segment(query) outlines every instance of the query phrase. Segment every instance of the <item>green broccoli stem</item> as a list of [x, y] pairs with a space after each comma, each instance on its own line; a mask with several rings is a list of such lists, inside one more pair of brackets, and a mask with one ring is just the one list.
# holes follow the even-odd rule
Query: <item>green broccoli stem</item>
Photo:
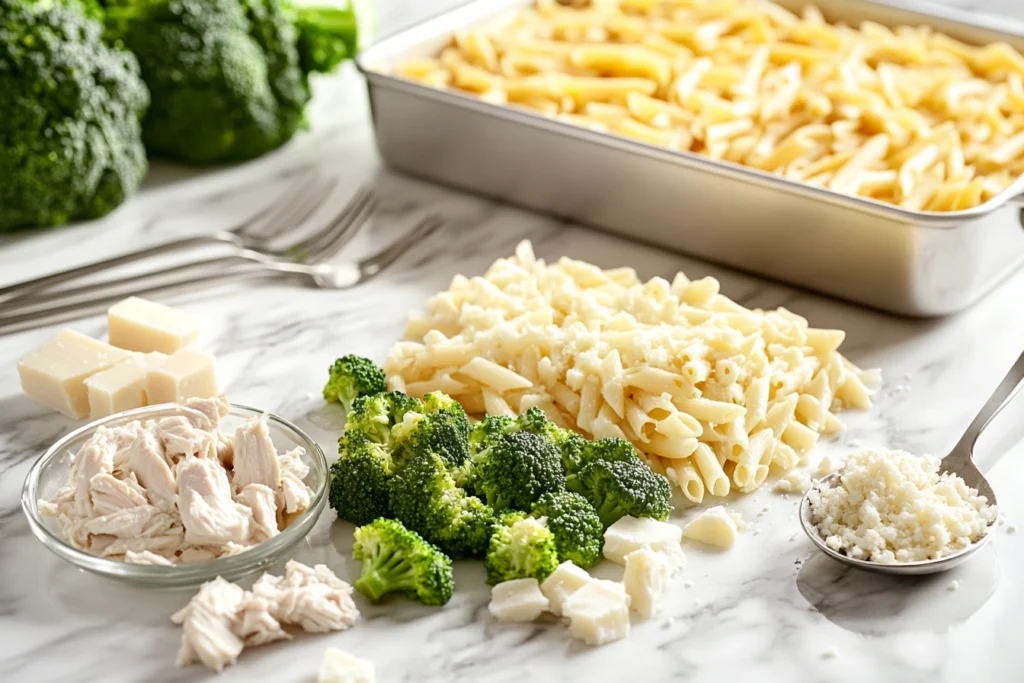
[[328, 7], [297, 7], [295, 23], [299, 33], [298, 46], [301, 68], [307, 73], [331, 73], [343, 60], [354, 58], [358, 48], [358, 22], [354, 11], [351, 7], [344, 9]]
[[391, 592], [415, 589], [416, 576], [413, 568], [404, 555], [390, 550], [384, 550], [370, 561], [365, 562], [362, 573], [355, 583], [357, 589], [376, 603], [385, 595]]
[[617, 521], [622, 517], [625, 516], [621, 508], [612, 500], [607, 498], [598, 504], [597, 501], [594, 501], [598, 515], [602, 523], [606, 528]]

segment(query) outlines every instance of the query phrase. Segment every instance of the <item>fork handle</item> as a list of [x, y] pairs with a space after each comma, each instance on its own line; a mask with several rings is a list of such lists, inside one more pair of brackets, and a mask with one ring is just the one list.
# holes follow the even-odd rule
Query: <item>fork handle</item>
[[967, 429], [963, 436], [954, 448], [952, 453], [957, 454], [971, 458], [977, 440], [985, 429], [991, 422], [1021, 389], [1024, 385], [1024, 353], [1016, 361], [1007, 374]]
[[234, 243], [233, 237], [227, 233], [216, 233], [211, 235], [202, 235], [184, 238], [137, 250], [55, 273], [19, 282], [0, 288], [0, 302], [16, 299], [30, 292], [64, 283], [111, 268], [135, 262], [142, 259], [194, 246], [216, 243]]
[[[8, 317], [0, 317], [0, 336], [38, 328], [44, 326], [77, 319], [103, 312], [107, 307], [125, 297], [124, 292], [113, 295], [105, 295], [91, 299], [85, 302], [55, 306], [41, 311], [36, 311]], [[141, 289], [134, 290], [132, 294], [142, 296], [171, 291], [178, 292], [194, 291], [206, 288], [212, 284], [232, 282], [260, 275], [276, 275], [281, 273], [298, 274], [297, 270], [272, 269], [262, 264], [255, 267], [235, 268], [227, 271], [215, 272], [197, 277], [182, 277]]]

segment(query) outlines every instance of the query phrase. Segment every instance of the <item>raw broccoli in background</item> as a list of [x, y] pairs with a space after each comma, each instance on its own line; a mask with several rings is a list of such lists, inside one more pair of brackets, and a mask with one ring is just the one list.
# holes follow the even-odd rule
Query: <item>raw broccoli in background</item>
[[391, 517], [389, 480], [394, 471], [391, 456], [385, 447], [368, 439], [361, 432], [346, 432], [339, 441], [339, 459], [329, 468], [329, 503], [341, 519], [360, 525], [367, 524], [380, 517]]
[[561, 491], [546, 494], [539, 499], [532, 509], [532, 516], [536, 518], [546, 518], [548, 527], [554, 536], [559, 561], [570, 560], [582, 568], [588, 568], [600, 561], [603, 544], [604, 527], [596, 510], [582, 495], [568, 491]]
[[288, 141], [305, 122], [304, 109], [310, 98], [309, 73], [332, 71], [342, 59], [351, 57], [357, 34], [356, 20], [352, 9], [293, 7], [284, 0], [104, 0], [108, 39], [122, 41], [137, 57], [153, 103], [143, 123], [143, 139], [150, 154], [197, 165], [247, 160], [263, 155]]
[[396, 518], [453, 557], [480, 557], [485, 553], [494, 520], [494, 511], [480, 500], [457, 486], [452, 473], [448, 471], [445, 459], [438, 454], [426, 452], [415, 457], [390, 480], [392, 509]]
[[379, 519], [355, 529], [354, 559], [364, 562], [361, 574], [354, 584], [355, 588], [376, 603], [387, 593], [397, 592], [428, 605], [444, 605], [450, 600], [454, 587], [451, 559], [416, 533], [407, 529], [397, 520]]
[[634, 460], [592, 460], [578, 472], [567, 477], [567, 489], [585, 496], [596, 509], [602, 523], [606, 528], [625, 516], [648, 517], [660, 520], [667, 519], [672, 509], [670, 502], [672, 488], [667, 478], [653, 471], [638, 458]]
[[368, 358], [349, 354], [337, 359], [329, 370], [329, 378], [323, 390], [324, 399], [329, 402], [340, 403], [346, 412], [350, 411], [356, 398], [386, 392], [386, 381], [384, 371]]
[[515, 515], [504, 518], [507, 523], [497, 525], [490, 540], [485, 560], [487, 582], [492, 585], [515, 579], [532, 578], [542, 581], [555, 570], [559, 563], [555, 537], [544, 521], [530, 517], [519, 519]]
[[513, 432], [496, 437], [490, 446], [473, 457], [470, 479], [475, 491], [497, 512], [508, 508], [528, 511], [543, 494], [564, 489], [566, 480], [561, 464], [559, 451], [552, 443], [543, 437], [529, 432]]
[[109, 213], [139, 188], [148, 167], [141, 139], [141, 122], [150, 100], [135, 57], [119, 47], [105, 45], [101, 38], [103, 26], [72, 3], [45, 2], [36, 4], [22, 0], [0, 0], [0, 233], [26, 228], [60, 225], [70, 221], [97, 218]]

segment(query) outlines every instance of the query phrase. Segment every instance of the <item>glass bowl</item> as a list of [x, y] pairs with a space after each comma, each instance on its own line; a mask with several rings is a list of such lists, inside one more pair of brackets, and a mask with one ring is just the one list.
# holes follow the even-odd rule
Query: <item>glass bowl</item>
[[[325, 455], [315, 441], [290, 422], [267, 412], [269, 433], [278, 452], [288, 451], [298, 446], [304, 449], [303, 461], [310, 467], [305, 482], [313, 492], [309, 508], [276, 536], [239, 554], [206, 561], [170, 566], [140, 565], [94, 555], [76, 548], [66, 542], [56, 519], [42, 513], [39, 508], [39, 498], [48, 499], [69, 482], [72, 457], [100, 426], [113, 427], [137, 420], [196, 413], [183, 405], [163, 404], [123, 412], [83, 426], [59, 440], [34, 463], [23, 486], [22, 505], [33, 533], [51, 552], [79, 568], [99, 575], [131, 584], [167, 588], [195, 586], [219, 576], [233, 580], [268, 567], [306, 536], [319, 518], [327, 499], [327, 465]], [[265, 412], [247, 406], [232, 404], [228, 415], [221, 420], [221, 430], [231, 434], [239, 425]]]

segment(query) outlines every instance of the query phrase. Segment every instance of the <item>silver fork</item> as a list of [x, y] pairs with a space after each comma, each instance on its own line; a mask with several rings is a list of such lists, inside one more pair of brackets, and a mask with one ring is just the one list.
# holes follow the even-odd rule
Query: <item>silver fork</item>
[[141, 249], [55, 273], [0, 287], [0, 302], [12, 300], [38, 290], [66, 283], [76, 279], [151, 257], [195, 246], [214, 244], [228, 244], [240, 249], [258, 250], [282, 258], [288, 256], [287, 250], [274, 250], [274, 244], [284, 230], [301, 224], [312, 215], [338, 182], [336, 178], [322, 179], [318, 182], [309, 182], [305, 175], [301, 181], [292, 186], [298, 189], [281, 204], [271, 206], [228, 229], [209, 234], [186, 237]]
[[[281, 275], [297, 277], [320, 289], [343, 290], [365, 283], [386, 269], [411, 248], [432, 234], [445, 223], [439, 215], [430, 215], [405, 234], [375, 254], [358, 261], [340, 264], [302, 264], [285, 261], [257, 252], [248, 254], [253, 263], [225, 272], [213, 272], [200, 277], [180, 278], [131, 292], [141, 297], [159, 293], [179, 293], [205, 288], [211, 285], [247, 279], [252, 277]], [[65, 305], [15, 316], [0, 318], [0, 336], [79, 318], [101, 312], [125, 295], [116, 296], [104, 295], [71, 305]]]
[[241, 264], [264, 261], [268, 258], [275, 260], [301, 262], [327, 259], [334, 255], [346, 245], [378, 205], [378, 199], [365, 185], [359, 189], [339, 214], [325, 226], [302, 241], [269, 253], [252, 249], [240, 249], [236, 254], [199, 260], [130, 276], [88, 284], [74, 288], [64, 288], [55, 292], [48, 289], [29, 292], [6, 303], [0, 303], [0, 322], [22, 313], [46, 308], [55, 303], [70, 306], [87, 295], [102, 291], [108, 298], [121, 298], [136, 294], [144, 283], [163, 279], [172, 275], [184, 275], [190, 272], [208, 271], [215, 267], [231, 269]]

